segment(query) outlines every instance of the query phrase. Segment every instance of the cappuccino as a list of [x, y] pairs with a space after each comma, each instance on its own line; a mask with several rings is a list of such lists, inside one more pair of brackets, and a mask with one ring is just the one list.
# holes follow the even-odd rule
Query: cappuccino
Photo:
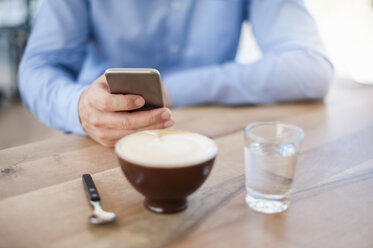
[[123, 159], [136, 164], [152, 167], [180, 167], [191, 166], [202, 163], [216, 156], [218, 149], [216, 143], [211, 139], [202, 135], [185, 131], [173, 130], [150, 130], [148, 131], [142, 131], [127, 136], [120, 140], [116, 146], [116, 153]]

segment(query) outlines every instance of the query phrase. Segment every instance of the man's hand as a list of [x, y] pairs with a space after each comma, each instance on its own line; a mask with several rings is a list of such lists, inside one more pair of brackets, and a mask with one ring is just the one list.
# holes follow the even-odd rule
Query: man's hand
[[129, 113], [116, 111], [127, 111], [136, 109], [142, 107], [145, 103], [144, 99], [140, 96], [130, 95], [110, 94], [104, 75], [102, 75], [82, 93], [79, 101], [78, 112], [82, 126], [86, 133], [93, 139], [102, 145], [111, 147], [115, 145], [118, 140], [124, 136], [140, 130], [166, 128], [173, 125], [174, 121], [171, 115], [171, 111], [167, 108], [160, 108], [147, 111], [142, 111]]

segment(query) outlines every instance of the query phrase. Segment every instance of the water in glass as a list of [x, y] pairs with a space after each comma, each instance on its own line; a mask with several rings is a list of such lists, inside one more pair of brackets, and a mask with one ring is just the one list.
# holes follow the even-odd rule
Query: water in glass
[[267, 143], [251, 142], [245, 149], [246, 185], [247, 192], [246, 199], [247, 204], [253, 209], [260, 212], [269, 213], [276, 213], [284, 211], [288, 208], [290, 201], [291, 186], [293, 181], [298, 153], [294, 144], [288, 143]]

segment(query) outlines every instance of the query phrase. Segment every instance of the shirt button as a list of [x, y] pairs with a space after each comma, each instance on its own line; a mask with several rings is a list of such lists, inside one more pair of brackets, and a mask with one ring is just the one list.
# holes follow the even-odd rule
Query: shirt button
[[180, 8], [180, 4], [181, 5], [179, 1], [172, 1], [171, 3], [171, 7], [175, 9], [176, 9]]
[[175, 53], [177, 53], [179, 50], [179, 46], [177, 45], [171, 45], [169, 48], [170, 52]]

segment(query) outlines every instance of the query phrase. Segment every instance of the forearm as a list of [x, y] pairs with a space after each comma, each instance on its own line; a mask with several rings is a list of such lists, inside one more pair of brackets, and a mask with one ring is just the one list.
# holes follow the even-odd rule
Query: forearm
[[211, 103], [230, 104], [253, 104], [270, 103], [284, 101], [319, 99], [325, 96], [328, 90], [333, 74], [333, 68], [327, 58], [317, 52], [295, 49], [283, 51], [279, 53], [269, 53], [254, 63], [244, 65], [233, 62], [201, 68], [188, 70], [168, 75], [165, 78], [172, 104], [176, 106]]
[[80, 124], [78, 113], [78, 104], [80, 95], [86, 87], [85, 86], [76, 84], [72, 75], [54, 65], [33, 65], [26, 59], [24, 59], [21, 64], [19, 71], [19, 87], [22, 98], [27, 107], [44, 123], [55, 128], [74, 133], [85, 134]]

